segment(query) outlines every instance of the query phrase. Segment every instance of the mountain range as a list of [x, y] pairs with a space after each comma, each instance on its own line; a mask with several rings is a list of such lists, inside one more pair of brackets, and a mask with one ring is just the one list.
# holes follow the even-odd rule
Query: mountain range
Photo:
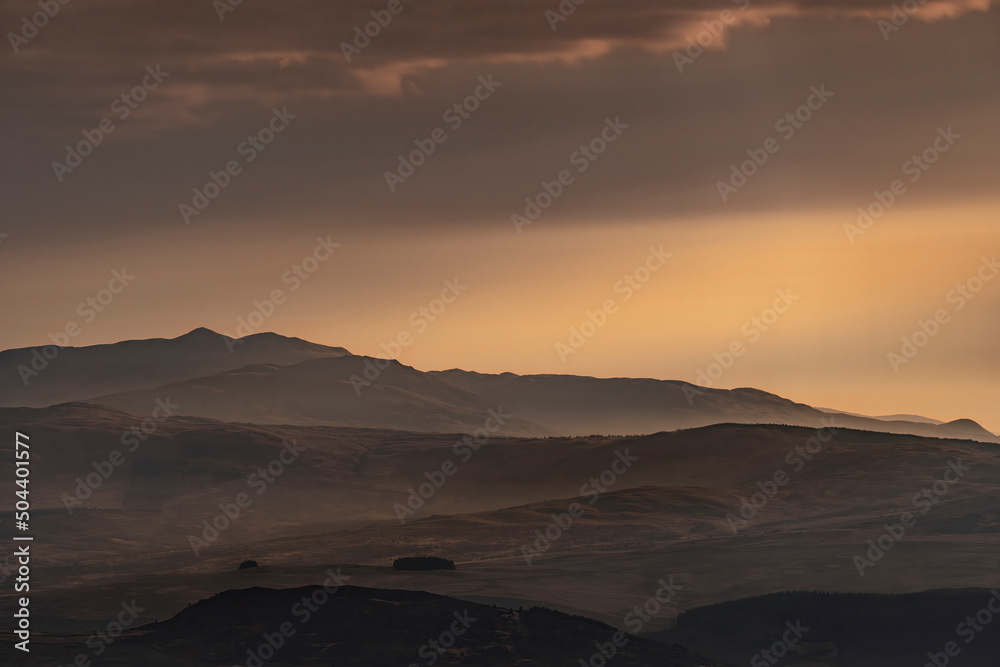
[[1000, 442], [999, 438], [969, 418], [943, 423], [930, 418], [908, 415], [873, 417], [812, 407], [754, 388], [714, 389], [679, 381], [633, 378], [600, 378], [565, 375], [484, 374], [458, 369], [424, 372], [392, 360], [350, 354], [345, 348], [326, 346], [272, 333], [259, 333], [236, 340], [201, 327], [175, 339], [133, 340], [99, 346], [22, 348], [0, 352], [0, 407], [42, 407], [71, 402], [85, 402], [123, 409], [138, 415], [149, 414], [159, 401], [169, 399], [177, 414], [237, 422], [383, 428], [423, 432], [471, 433], [486, 427], [492, 434], [535, 437], [652, 433], [724, 423], [774, 423], [818, 428], [833, 421], [840, 426], [882, 432]]
[[[999, 439], [969, 419], [948, 423], [914, 415], [872, 417], [813, 407], [753, 388], [713, 389], [678, 381], [418, 370], [400, 363], [268, 333], [235, 340], [200, 328], [180, 337], [85, 347], [8, 350], [0, 354], [0, 429], [31, 435], [31, 532], [40, 548], [32, 550], [32, 618], [40, 635], [33, 653], [58, 665], [91, 648], [87, 636], [121, 611], [122, 601], [143, 607], [142, 615], [101, 659], [103, 665], [248, 665], [261, 637], [284, 624], [298, 598], [313, 594], [332, 568], [350, 581], [311, 624], [286, 642], [268, 665], [410, 664], [448, 616], [473, 608], [483, 617], [460, 649], [440, 655], [436, 664], [577, 665], [595, 655], [595, 635], [634, 632], [614, 664], [698, 666], [744, 664], [798, 618], [814, 629], [782, 662], [790, 667], [904, 667], [947, 639], [963, 608], [975, 612], [997, 580]], [[455, 571], [396, 571], [391, 563], [404, 556], [434, 556], [455, 562]], [[651, 602], [666, 580], [677, 592], [636, 631], [632, 611]], [[14, 495], [15, 442], [0, 442], [0, 475]], [[985, 639], [950, 664], [977, 667], [997, 649]], [[899, 609], [914, 611], [929, 611], [904, 635], [897, 633]], [[0, 584], [16, 572], [13, 557], [0, 560]], [[0, 539], [12, 539], [16, 525], [0, 516]], [[0, 587], [0, 607], [13, 606], [14, 588]], [[819, 591], [867, 595], [783, 595], [782, 591]], [[922, 598], [886, 595], [922, 591]], [[957, 596], [932, 589], [966, 589]], [[238, 569], [248, 559], [260, 567]]]

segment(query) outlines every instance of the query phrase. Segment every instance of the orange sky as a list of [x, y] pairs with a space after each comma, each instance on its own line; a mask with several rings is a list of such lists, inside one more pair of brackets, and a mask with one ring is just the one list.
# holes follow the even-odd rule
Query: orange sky
[[[760, 1], [744, 13], [733, 0], [646, 2], [591, 0], [553, 31], [540, 4], [529, 0], [490, 5], [463, 0], [448, 9], [414, 2], [349, 64], [339, 46], [368, 11], [342, 4], [244, 5], [220, 22], [209, 4], [113, 0], [67, 7], [18, 52], [1, 55], [5, 195], [0, 214], [0, 303], [5, 311], [0, 348], [37, 346], [71, 322], [83, 322], [76, 345], [178, 335], [202, 325], [231, 335], [259, 301], [281, 288], [287, 298], [259, 328], [375, 355], [403, 331], [414, 335], [399, 360], [418, 368], [656, 377], [693, 381], [735, 342], [747, 349], [714, 383], [720, 387], [754, 386], [814, 405], [870, 414], [909, 412], [945, 420], [969, 417], [1000, 433], [997, 384], [1000, 281], [990, 282], [960, 309], [947, 295], [998, 251], [996, 176], [1000, 12], [990, 0], [932, 2], [889, 34], [879, 26], [892, 10], [884, 1]], [[171, 74], [73, 171], [56, 179], [52, 167], [155, 65]], [[510, 218], [566, 169], [573, 180], [538, 220], [517, 234]], [[179, 207], [233, 159], [242, 169], [204, 211], [185, 224]], [[412, 175], [390, 190], [384, 175], [439, 127], [448, 136]], [[91, 322], [77, 308], [123, 266], [137, 279]], [[898, 179], [904, 188], [888, 212], [851, 243], [843, 228]], [[281, 277], [313, 251], [320, 236], [341, 245], [298, 290]], [[893, 369], [888, 357], [942, 308], [947, 320], [913, 359]], [[557, 346], [610, 298], [615, 311], [578, 351], [560, 356]], [[737, 192], [720, 197], [719, 182], [773, 139], [777, 148]], [[673, 256], [629, 298], [615, 285], [661, 247]], [[240, 146], [269, 123], [275, 108], [295, 117], [250, 163]], [[680, 71], [677, 55], [726, 9], [737, 17]], [[469, 288], [424, 330], [419, 313], [455, 278]], [[456, 128], [446, 114], [492, 76], [500, 84]], [[787, 289], [799, 298], [757, 337], [752, 323]], [[581, 170], [581, 149], [617, 120], [626, 128]], [[924, 171], [912, 165], [949, 128], [960, 137]], [[27, 2], [0, 8], [0, 25], [17, 26]], [[834, 93], [828, 101], [805, 108], [818, 88]], [[787, 134], [789, 112], [809, 116]]]
[[[957, 285], [966, 283], [1000, 244], [1000, 232], [994, 223], [1000, 206], [986, 205], [892, 212], [851, 245], [842, 227], [851, 220], [850, 212], [792, 212], [732, 220], [704, 218], [680, 226], [648, 221], [612, 229], [596, 225], [570, 234], [538, 228], [528, 238], [505, 230], [446, 242], [413, 234], [379, 241], [332, 235], [341, 245], [296, 291], [281, 276], [315, 248], [314, 238], [295, 238], [273, 247], [267, 265], [249, 265], [231, 250], [231, 237], [210, 235], [195, 260], [176, 272], [176, 258], [161, 253], [162, 239], [151, 237], [133, 251], [123, 242], [83, 248], [99, 266], [126, 255], [137, 280], [73, 342], [82, 345], [132, 338], [173, 336], [202, 325], [230, 335], [277, 288], [287, 297], [256, 331], [272, 330], [378, 357], [404, 331], [414, 340], [397, 355], [402, 362], [426, 370], [457, 367], [485, 372], [556, 373], [692, 380], [737, 340], [747, 349], [713, 385], [719, 387], [756, 386], [808, 404], [869, 414], [918, 413], [945, 420], [969, 416], [998, 431], [995, 333], [1000, 281], [989, 282], [960, 310], [946, 297]], [[104, 276], [69, 291], [61, 268], [70, 259], [57, 252], [34, 266], [36, 280], [20, 298], [25, 310], [39, 294], [49, 294], [52, 309], [73, 318], [80, 297], [98, 291]], [[951, 318], [913, 359], [894, 371], [887, 357], [941, 308]], [[556, 343], [570, 344], [571, 327], [578, 327], [610, 298], [617, 308], [579, 350], [561, 359]], [[673, 255], [630, 296], [618, 281], [644, 264], [653, 246]], [[446, 278], [468, 287], [436, 317], [418, 314], [440, 296]], [[780, 289], [798, 299], [770, 325], [752, 323], [773, 304]], [[257, 241], [252, 235], [240, 241], [251, 246]], [[172, 270], [170, 281], [155, 279]]]

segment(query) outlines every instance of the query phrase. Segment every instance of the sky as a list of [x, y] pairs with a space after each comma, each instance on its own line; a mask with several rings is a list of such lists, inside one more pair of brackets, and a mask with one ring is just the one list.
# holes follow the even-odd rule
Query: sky
[[280, 2], [94, 0], [68, 3], [44, 17], [37, 2], [1, 1], [0, 91], [3, 193], [0, 203], [0, 349], [41, 345], [71, 329], [71, 346], [180, 335], [201, 325], [229, 335], [273, 331], [376, 356], [391, 356], [417, 368], [671, 378], [725, 388], [753, 386], [813, 405], [868, 414], [916, 413], [944, 420], [968, 417], [999, 433], [1000, 303], [997, 159], [1000, 149], [1000, 8], [990, 0], [887, 2], [815, 0], [604, 1]]

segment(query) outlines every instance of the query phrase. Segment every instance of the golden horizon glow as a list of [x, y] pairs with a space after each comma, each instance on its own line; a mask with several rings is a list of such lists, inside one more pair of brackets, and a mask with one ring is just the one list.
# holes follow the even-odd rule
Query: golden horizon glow
[[[995, 412], [997, 356], [989, 323], [1000, 300], [1000, 280], [988, 283], [914, 358], [895, 372], [886, 357], [940, 308], [954, 308], [945, 300], [950, 289], [974, 275], [982, 260], [1000, 248], [1000, 232], [994, 224], [1000, 205], [984, 204], [890, 211], [852, 245], [842, 227], [855, 219], [851, 211], [792, 212], [570, 228], [539, 223], [518, 236], [511, 228], [449, 240], [401, 234], [394, 238], [331, 238], [343, 245], [295, 292], [281, 281], [282, 274], [315, 247], [315, 236], [302, 232], [280, 244], [248, 232], [240, 240], [250, 247], [267, 242], [272, 261], [250, 266], [225, 249], [231, 237], [213, 233], [182, 276], [159, 282], [147, 276], [170, 275], [171, 253], [153, 236], [134, 253], [136, 284], [120, 297], [128, 306], [113, 304], [71, 344], [84, 346], [130, 338], [173, 337], [200, 326], [237, 336], [238, 322], [275, 288], [284, 288], [288, 298], [259, 329], [347, 349], [357, 355], [386, 356], [382, 346], [408, 331], [414, 340], [397, 359], [424, 371], [457, 368], [489, 373], [570, 374], [604, 377], [645, 377], [693, 382], [737, 340], [747, 349], [711, 387], [751, 386], [811, 405], [873, 415], [909, 413], [945, 420], [969, 417], [998, 432], [1000, 419]], [[44, 261], [43, 279], [21, 298], [60, 295], [68, 318], [88, 286], [68, 295], [58, 250]], [[619, 309], [563, 363], [555, 345], [570, 343], [571, 327], [579, 327], [608, 299], [615, 299]], [[627, 300], [615, 284], [644, 263], [653, 246], [673, 255]], [[781, 289], [799, 298], [752, 342], [742, 326], [769, 308]], [[441, 294], [444, 280], [456, 280], [468, 288], [422, 331], [419, 312]], [[126, 247], [108, 244], [91, 248], [112, 266]], [[22, 329], [14, 346], [40, 345], [46, 335]], [[132, 314], [144, 301], [152, 306], [140, 321]], [[189, 303], [186, 295], [201, 293], [200, 303]], [[393, 271], [372, 271], [372, 266], [392, 267]]]

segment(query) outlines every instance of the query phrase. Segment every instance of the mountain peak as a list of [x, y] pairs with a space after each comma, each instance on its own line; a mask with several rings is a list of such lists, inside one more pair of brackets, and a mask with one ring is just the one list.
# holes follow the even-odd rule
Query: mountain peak
[[189, 332], [177, 337], [177, 339], [204, 338], [215, 338], [220, 337], [222, 335], [206, 327], [197, 327]]
[[971, 419], [963, 418], [942, 424], [945, 428], [960, 429], [965, 432], [986, 433], [991, 433], [977, 422]]
[[228, 337], [206, 327], [198, 327], [175, 338], [158, 338], [122, 341], [86, 347], [69, 347], [60, 349], [58, 362], [26, 386], [14, 369], [20, 366], [31, 367], [33, 349], [25, 348], [0, 352], [0, 359], [11, 371], [0, 378], [0, 406], [28, 406], [39, 407], [152, 388], [216, 374], [254, 364], [293, 365], [309, 359], [346, 355], [348, 351], [273, 334], [250, 335], [235, 343]]

